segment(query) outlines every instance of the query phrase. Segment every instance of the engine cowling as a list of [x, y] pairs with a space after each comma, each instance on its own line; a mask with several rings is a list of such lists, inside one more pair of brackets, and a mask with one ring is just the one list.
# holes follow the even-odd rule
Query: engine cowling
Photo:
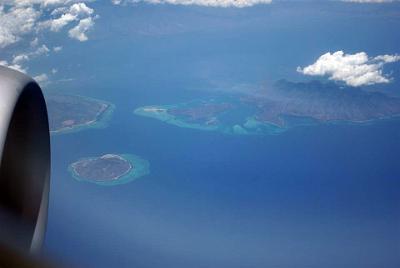
[[0, 66], [0, 242], [4, 245], [24, 251], [34, 252], [39, 250], [42, 245], [46, 228], [50, 172], [50, 138], [47, 111], [45, 101], [39, 85], [31, 78], [19, 72]]

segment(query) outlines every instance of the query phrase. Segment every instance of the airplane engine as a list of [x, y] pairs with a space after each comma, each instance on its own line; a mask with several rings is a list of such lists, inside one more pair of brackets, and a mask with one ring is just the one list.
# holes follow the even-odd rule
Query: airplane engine
[[43, 242], [47, 216], [50, 170], [50, 143], [48, 119], [45, 101], [40, 87], [33, 79], [19, 72], [0, 66], [0, 202], [0, 245], [25, 252], [36, 252], [40, 249]]

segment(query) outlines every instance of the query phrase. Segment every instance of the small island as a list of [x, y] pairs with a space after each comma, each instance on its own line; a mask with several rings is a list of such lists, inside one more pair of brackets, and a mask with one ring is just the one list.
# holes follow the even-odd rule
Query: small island
[[362, 89], [337, 84], [332, 82], [324, 83], [319, 81], [303, 82], [298, 83], [285, 80], [280, 80], [271, 86], [263, 88], [257, 92], [250, 94], [225, 95], [203, 100], [198, 100], [172, 105], [161, 105], [140, 107], [135, 110], [134, 114], [153, 118], [181, 127], [217, 131], [225, 133], [242, 135], [253, 134], [278, 134], [286, 131], [294, 127], [327, 123], [353, 123], [360, 124], [373, 122], [377, 120], [388, 119], [400, 116], [400, 98], [392, 97], [376, 92], [370, 92]]
[[197, 100], [186, 103], [184, 103], [173, 105], [166, 105], [150, 106], [140, 107], [133, 112], [138, 115], [154, 118], [176, 126], [188, 128], [213, 131], [226, 127], [220, 120], [224, 114], [228, 114], [234, 107], [233, 103], [223, 101], [222, 99], [208, 99], [206, 100]]
[[105, 127], [115, 108], [113, 104], [104, 101], [86, 97], [73, 95], [51, 94], [46, 96], [46, 100], [49, 118], [49, 122], [50, 132], [53, 134], [67, 133], [74, 132], [89, 128], [101, 128]]
[[99, 157], [89, 157], [81, 159], [73, 163], [69, 167], [69, 171], [76, 180], [80, 181], [89, 182], [100, 185], [107, 186], [123, 184], [130, 182], [149, 173], [149, 162], [135, 155], [129, 154], [124, 154], [120, 155], [114, 154], [106, 154]]

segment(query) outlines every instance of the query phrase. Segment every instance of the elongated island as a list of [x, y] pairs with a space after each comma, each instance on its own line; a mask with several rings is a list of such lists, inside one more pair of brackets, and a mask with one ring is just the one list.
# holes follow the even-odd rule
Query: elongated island
[[52, 134], [59, 134], [75, 132], [90, 128], [103, 128], [107, 126], [107, 123], [116, 107], [112, 104], [105, 101], [81, 96], [57, 94], [50, 94], [45, 96], [48, 109], [49, 121], [50, 130]]
[[220, 96], [207, 99], [169, 105], [158, 105], [139, 107], [133, 112], [137, 115], [158, 119], [164, 122], [181, 127], [203, 130], [218, 131], [230, 134], [278, 134], [286, 131], [294, 127], [327, 123], [351, 123], [360, 124], [371, 123], [378, 120], [395, 118], [400, 116], [400, 98], [379, 93], [332, 83], [323, 83], [319, 81], [303, 82], [296, 83], [285, 80], [280, 80], [273, 85], [250, 95], [245, 93]]
[[148, 161], [138, 156], [130, 154], [106, 154], [98, 157], [89, 157], [80, 159], [69, 166], [69, 171], [74, 178], [79, 181], [88, 182], [100, 185], [107, 186], [123, 184], [130, 182], [149, 173], [149, 165]]

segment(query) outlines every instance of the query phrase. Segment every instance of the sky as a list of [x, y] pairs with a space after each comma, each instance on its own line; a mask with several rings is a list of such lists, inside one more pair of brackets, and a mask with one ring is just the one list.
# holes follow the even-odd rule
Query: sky
[[[30, 61], [45, 57], [52, 57], [56, 54], [63, 53], [64, 42], [50, 44], [48, 40], [53, 39], [58, 36], [64, 36], [78, 43], [90, 42], [94, 37], [93, 30], [102, 18], [95, 8], [97, 3], [93, 1], [59, 0], [0, 0], [0, 64], [10, 67], [33, 76], [43, 87], [52, 82], [52, 78], [58, 71], [57, 66], [40, 71], [30, 67]], [[316, 58], [310, 58], [307, 65], [297, 67], [296, 71], [304, 76], [321, 77], [351, 86], [356, 87], [380, 84], [387, 84], [393, 81], [390, 66], [394, 63], [400, 61], [399, 53], [389, 54], [380, 54], [368, 55], [361, 47], [359, 51], [349, 52], [341, 50], [327, 51]], [[228, 8], [244, 9], [263, 5], [265, 6], [272, 5], [280, 0], [265, 0], [111, 0], [105, 5], [124, 7], [131, 7], [144, 2], [151, 5], [166, 5], [203, 6], [211, 9]], [[389, 5], [397, 0], [345, 0], [341, 2], [348, 2], [353, 5]]]

